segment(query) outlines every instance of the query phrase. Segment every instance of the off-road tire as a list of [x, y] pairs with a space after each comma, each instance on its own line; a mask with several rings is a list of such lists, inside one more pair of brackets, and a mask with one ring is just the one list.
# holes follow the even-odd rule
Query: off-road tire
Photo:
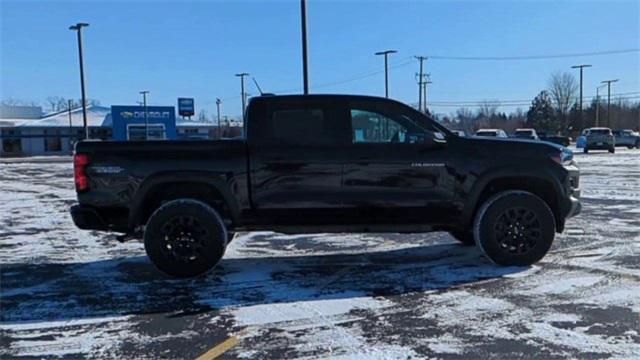
[[555, 219], [552, 211], [544, 201], [530, 192], [515, 190], [509, 190], [497, 194], [488, 199], [481, 207], [477, 213], [474, 223], [474, 235], [476, 244], [487, 257], [496, 264], [510, 266], [521, 266], [530, 265], [537, 262], [544, 257], [552, 245], [555, 234]]
[[454, 231], [450, 231], [449, 234], [455, 239], [466, 246], [471, 246], [475, 245], [475, 241], [473, 231], [455, 230]]
[[177, 199], [165, 203], [154, 211], [147, 222], [144, 235], [145, 250], [152, 263], [161, 271], [170, 276], [183, 278], [196, 276], [208, 271], [217, 265], [225, 252], [228, 236], [227, 230], [218, 212], [206, 203], [192, 199]]

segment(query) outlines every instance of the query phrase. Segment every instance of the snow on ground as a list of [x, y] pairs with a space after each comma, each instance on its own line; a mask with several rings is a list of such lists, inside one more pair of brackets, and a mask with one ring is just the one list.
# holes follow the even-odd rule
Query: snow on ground
[[568, 222], [565, 234], [559, 235], [549, 255], [534, 267], [497, 267], [483, 258], [477, 249], [460, 246], [446, 234], [325, 234], [292, 236], [262, 232], [237, 235], [218, 269], [204, 277], [186, 280], [166, 279], [150, 265], [139, 242], [117, 243], [114, 235], [75, 229], [67, 212], [75, 200], [70, 162], [0, 162], [0, 309], [0, 357], [135, 358], [194, 358], [237, 332], [242, 340], [224, 355], [231, 358], [311, 358], [366, 359], [526, 357], [545, 358], [640, 358], [640, 150], [618, 149], [616, 154], [597, 152], [575, 155], [582, 171], [583, 214]]

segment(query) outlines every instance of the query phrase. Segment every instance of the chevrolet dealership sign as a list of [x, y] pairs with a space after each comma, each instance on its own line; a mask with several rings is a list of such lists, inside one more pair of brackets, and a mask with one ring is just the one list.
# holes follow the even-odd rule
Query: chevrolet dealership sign
[[[145, 125], [145, 108], [142, 106], [111, 106], [111, 112], [113, 127], [113, 138], [116, 140], [126, 140], [132, 138], [130, 132], [134, 131], [141, 132], [140, 127]], [[175, 112], [174, 106], [147, 106], [146, 111], [147, 121], [151, 129], [162, 129], [165, 139], [174, 139], [177, 137]]]

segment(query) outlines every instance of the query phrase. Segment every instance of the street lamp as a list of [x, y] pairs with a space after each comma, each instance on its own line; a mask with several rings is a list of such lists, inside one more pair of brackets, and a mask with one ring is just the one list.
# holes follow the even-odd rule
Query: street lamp
[[147, 101], [147, 95], [150, 91], [141, 91], [139, 92], [143, 97], [144, 117], [145, 123], [145, 140], [148, 140], [149, 136], [148, 125], [148, 120]]
[[309, 93], [308, 70], [308, 63], [307, 40], [307, 26], [306, 22], [307, 18], [306, 13], [306, 0], [301, 0], [301, 32], [302, 40], [303, 74], [303, 86], [305, 96]]
[[580, 100], [579, 104], [580, 114], [580, 121], [579, 128], [581, 128], [582, 127], [584, 122], [583, 121], [583, 68], [587, 67], [591, 67], [592, 65], [587, 64], [584, 64], [580, 65], [575, 65], [570, 67], [573, 68], [579, 68], [580, 70]]
[[220, 106], [222, 102], [220, 98], [216, 98], [216, 101], [215, 101], [217, 109], [217, 120], [218, 136], [220, 133], [221, 124], [220, 111]]
[[384, 50], [386, 51], [376, 52], [375, 55], [384, 55], [385, 78], [385, 97], [388, 98], [388, 55], [390, 54], [397, 53], [397, 51], [393, 50]]
[[77, 23], [77, 24], [70, 26], [69, 29], [77, 32], [77, 36], [79, 55], [79, 62], [80, 74], [81, 88], [82, 106], [83, 114], [84, 138], [87, 139], [89, 138], [89, 134], [87, 122], [86, 99], [85, 86], [85, 82], [83, 60], [83, 54], [81, 29], [84, 27], [88, 27], [90, 25], [87, 23]]
[[246, 104], [246, 96], [244, 88], [244, 77], [250, 75], [247, 73], [239, 73], [234, 75], [237, 77], [240, 77], [241, 83], [241, 88], [242, 108], [242, 116], [244, 122]]
[[607, 85], [604, 84], [602, 85], [597, 87], [596, 90], [596, 112], [595, 123], [595, 127], [598, 127], [599, 125], [599, 102], [600, 104], [599, 95], [599, 90]]
[[614, 79], [612, 80], [605, 80], [600, 82], [602, 83], [606, 83], [608, 88], [607, 110], [607, 126], [609, 127], [611, 126], [610, 119], [610, 95], [611, 83], [619, 81], [619, 79]]

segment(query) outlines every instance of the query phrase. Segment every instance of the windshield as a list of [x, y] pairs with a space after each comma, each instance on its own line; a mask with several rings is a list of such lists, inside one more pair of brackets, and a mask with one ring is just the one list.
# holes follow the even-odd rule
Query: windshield
[[611, 134], [611, 130], [607, 129], [594, 129], [590, 130], [589, 134], [594, 135], [607, 135]]
[[516, 135], [532, 136], [533, 135], [533, 131], [531, 130], [518, 130], [520, 131], [516, 131], [515, 134]]

